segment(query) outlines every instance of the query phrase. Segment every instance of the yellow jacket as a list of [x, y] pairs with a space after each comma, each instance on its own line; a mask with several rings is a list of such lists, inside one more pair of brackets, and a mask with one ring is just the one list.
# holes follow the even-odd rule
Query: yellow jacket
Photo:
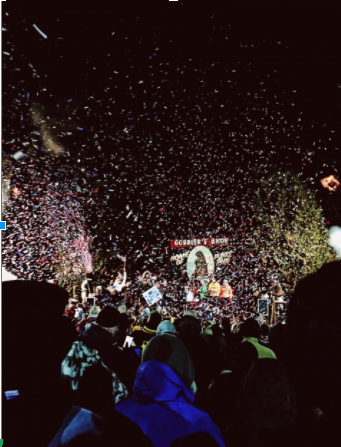
[[208, 287], [208, 291], [210, 295], [210, 296], [217, 297], [219, 296], [220, 292], [220, 284], [217, 282], [213, 283], [210, 283]]

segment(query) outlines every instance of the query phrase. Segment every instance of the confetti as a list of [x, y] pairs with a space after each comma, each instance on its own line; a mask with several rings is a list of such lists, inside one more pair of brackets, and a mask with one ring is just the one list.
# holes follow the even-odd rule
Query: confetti
[[[274, 199], [278, 193], [273, 174], [294, 170], [308, 191], [315, 195], [316, 181], [340, 170], [338, 133], [331, 122], [310, 118], [301, 108], [301, 88], [287, 84], [282, 73], [259, 65], [251, 49], [257, 42], [238, 42], [233, 25], [224, 27], [221, 39], [227, 50], [207, 61], [193, 54], [186, 58], [170, 57], [157, 32], [151, 46], [132, 34], [133, 27], [106, 28], [108, 46], [103, 49], [106, 63], [98, 64], [93, 54], [83, 55], [86, 90], [80, 81], [68, 85], [76, 76], [62, 70], [67, 51], [51, 38], [38, 50], [42, 60], [32, 54], [21, 54], [22, 46], [12, 44], [22, 35], [14, 20], [6, 19], [6, 53], [12, 57], [3, 60], [9, 86], [4, 90], [3, 139], [4, 162], [8, 163], [6, 213], [7, 229], [4, 238], [3, 261], [8, 271], [20, 278], [44, 280], [57, 278], [63, 286], [92, 270], [96, 281], [109, 281], [121, 267], [120, 255], [128, 255], [130, 281], [135, 282], [137, 273], [149, 269], [156, 275], [172, 280], [177, 272], [179, 283], [186, 280], [186, 263], [171, 262], [170, 240], [183, 237], [212, 238], [228, 237], [230, 257], [228, 263], [216, 263], [218, 279], [228, 278], [234, 290], [235, 301], [233, 309], [225, 304], [222, 311], [240, 317], [252, 313], [255, 305], [252, 291], [270, 287], [266, 274], [279, 277], [281, 261], [270, 248], [269, 241], [280, 240], [285, 262], [296, 248], [297, 238], [271, 223], [283, 212]], [[130, 45], [121, 45], [126, 63], [118, 63], [117, 52], [110, 44], [110, 33]], [[256, 214], [254, 208], [255, 192], [263, 190], [267, 193], [262, 199], [267, 215]], [[289, 220], [296, 215], [302, 205], [296, 198]], [[53, 53], [56, 73], [48, 66]], [[286, 286], [288, 293], [295, 280], [290, 278]], [[43, 38], [48, 38], [39, 28], [33, 25]], [[277, 50], [284, 50], [285, 40]], [[212, 15], [212, 28], [217, 19]], [[57, 34], [49, 27], [50, 36]]]
[[47, 36], [47, 35], [42, 32], [37, 26], [37, 25], [34, 24], [32, 25], [41, 36], [45, 39], [49, 38]]

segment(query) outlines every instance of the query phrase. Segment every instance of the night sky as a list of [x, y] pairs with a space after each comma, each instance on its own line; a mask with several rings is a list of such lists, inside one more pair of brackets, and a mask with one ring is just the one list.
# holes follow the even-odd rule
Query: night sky
[[[226, 220], [225, 208], [239, 208], [247, 193], [257, 186], [260, 178], [288, 168], [301, 175], [322, 201], [327, 226], [341, 224], [340, 199], [321, 189], [318, 179], [323, 175], [339, 174], [341, 167], [340, 95], [341, 91], [340, 36], [337, 10], [244, 8], [209, 14], [187, 9], [180, 3], [148, 12], [131, 11], [124, 14], [109, 7], [69, 9], [60, 5], [37, 7], [3, 3], [3, 95], [3, 150], [6, 158], [22, 150], [24, 157], [14, 162], [11, 183], [21, 194], [23, 182], [32, 186], [25, 201], [36, 200], [29, 164], [44, 186], [37, 194], [47, 195], [47, 184], [57, 184], [58, 193], [71, 192], [74, 207], [80, 207], [79, 222], [85, 232], [95, 238], [91, 250], [105, 249], [110, 253], [136, 253], [144, 258], [151, 246], [166, 245], [169, 239], [189, 232], [194, 235], [205, 234], [212, 221]], [[32, 119], [32, 111], [39, 109], [48, 129], [64, 150], [61, 158], [50, 157], [41, 138], [39, 124]], [[54, 244], [53, 237], [46, 245], [47, 254]], [[82, 182], [82, 168], [91, 176]], [[216, 225], [212, 231], [224, 233], [223, 227]], [[242, 178], [245, 190], [235, 188]], [[46, 39], [34, 28], [33, 23], [46, 35]], [[37, 203], [26, 213], [35, 213]]]

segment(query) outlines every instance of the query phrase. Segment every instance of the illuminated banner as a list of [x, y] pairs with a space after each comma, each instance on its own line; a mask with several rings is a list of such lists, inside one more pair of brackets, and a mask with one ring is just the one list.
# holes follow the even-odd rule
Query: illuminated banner
[[225, 237], [215, 238], [206, 237], [208, 238], [175, 239], [170, 241], [170, 261], [174, 275], [177, 277], [181, 276], [193, 280], [208, 281], [213, 274], [225, 270], [230, 263], [232, 252], [227, 247], [229, 239]]
[[193, 238], [189, 239], [179, 239], [171, 240], [170, 243], [171, 248], [188, 248], [197, 246], [201, 246], [212, 247], [226, 245], [228, 244], [228, 238]]

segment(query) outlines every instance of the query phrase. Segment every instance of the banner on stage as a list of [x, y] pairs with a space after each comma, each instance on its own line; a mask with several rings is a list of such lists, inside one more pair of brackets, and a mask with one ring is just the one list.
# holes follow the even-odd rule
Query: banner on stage
[[229, 239], [226, 237], [216, 237], [214, 238], [209, 237], [205, 238], [179, 239], [170, 240], [170, 261], [172, 270], [175, 277], [184, 276], [191, 280], [197, 279], [203, 281], [207, 280], [217, 271], [221, 271], [231, 262], [232, 251], [227, 247]]
[[212, 238], [208, 237], [210, 238], [195, 238], [177, 239], [171, 240], [170, 243], [171, 248], [187, 248], [199, 246], [213, 247], [217, 247], [228, 244], [228, 238], [225, 237], [221, 238]]
[[162, 295], [156, 286], [153, 287], [142, 294], [149, 306], [151, 306], [162, 299]]

